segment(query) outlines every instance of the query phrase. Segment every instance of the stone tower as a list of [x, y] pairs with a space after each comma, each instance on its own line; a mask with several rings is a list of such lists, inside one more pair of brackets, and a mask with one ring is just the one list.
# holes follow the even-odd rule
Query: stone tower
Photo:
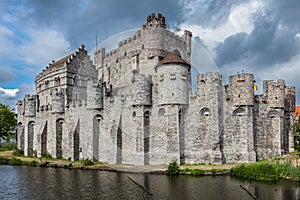
[[57, 158], [69, 158], [73, 160], [88, 159], [116, 164], [135, 164], [139, 165], [158, 164], [169, 164], [173, 159], [183, 163], [225, 163], [248, 162], [284, 155], [292, 150], [291, 122], [295, 103], [295, 88], [286, 86], [283, 80], [264, 82], [264, 94], [254, 96], [254, 75], [249, 73], [239, 73], [229, 77], [229, 85], [222, 85], [222, 74], [209, 72], [204, 75], [198, 75], [197, 91], [192, 93], [191, 78], [191, 43], [192, 33], [186, 29], [182, 35], [178, 35], [167, 29], [165, 17], [161, 14], [151, 14], [137, 32], [126, 39], [118, 42], [118, 48], [108, 51], [104, 48], [96, 49], [93, 63], [83, 45], [73, 52], [59, 60], [51, 62], [35, 79], [36, 95], [26, 95], [23, 100], [18, 102], [18, 148], [23, 149], [26, 156], [36, 152], [39, 157], [45, 153]]
[[156, 66], [156, 70], [158, 75], [158, 105], [172, 104], [181, 105], [188, 105], [188, 97], [190, 85], [189, 79], [190, 75], [190, 65], [185, 62], [185, 61], [181, 59], [180, 55], [177, 55], [174, 51], [165, 57], [160, 63], [160, 64]]
[[254, 146], [253, 117], [254, 91], [254, 84], [255, 80], [252, 74], [247, 73], [243, 73], [229, 77], [229, 85], [225, 87], [225, 93], [224, 108], [225, 112], [224, 121], [224, 129], [222, 137], [222, 149], [224, 162], [252, 162], [256, 160], [256, 155], [254, 150]]

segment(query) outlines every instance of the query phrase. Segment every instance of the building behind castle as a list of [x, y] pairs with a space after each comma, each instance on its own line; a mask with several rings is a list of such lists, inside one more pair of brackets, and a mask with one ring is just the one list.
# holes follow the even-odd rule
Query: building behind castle
[[228, 85], [222, 85], [222, 76], [218, 73], [208, 73], [204, 75], [198, 75], [197, 90], [194, 94], [191, 89], [191, 32], [185, 30], [183, 36], [179, 36], [166, 29], [165, 16], [153, 14], [147, 17], [147, 22], [132, 36], [118, 44], [118, 48], [106, 53], [104, 48], [96, 49], [93, 63], [83, 45], [75, 52], [48, 65], [35, 79], [36, 95], [26, 95], [23, 100], [18, 102], [18, 148], [24, 150], [25, 155], [29, 155], [35, 150], [40, 157], [45, 152], [56, 158], [70, 158], [74, 160], [86, 158], [109, 163], [138, 164], [163, 164], [175, 159], [182, 163], [226, 163], [249, 162], [283, 155], [293, 150], [293, 137], [291, 131], [291, 121], [294, 113], [295, 97], [295, 87], [286, 86], [284, 80], [267, 80], [263, 82], [263, 95], [254, 95], [254, 75], [246, 73], [230, 76]]

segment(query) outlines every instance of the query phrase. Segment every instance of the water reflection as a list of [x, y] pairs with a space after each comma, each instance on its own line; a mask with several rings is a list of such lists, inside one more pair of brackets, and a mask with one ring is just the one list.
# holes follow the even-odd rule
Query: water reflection
[[[140, 174], [132, 174], [108, 172], [83, 170], [74, 170], [47, 168], [28, 167], [0, 166], [0, 178], [1, 182], [0, 193], [0, 199], [213, 199], [220, 200], [228, 199], [232, 200], [237, 199], [252, 199], [252, 197], [239, 186], [242, 185], [246, 188], [259, 199], [289, 199], [300, 199], [299, 183], [283, 182], [275, 184], [269, 184], [257, 182], [248, 182], [232, 178], [228, 176], [220, 177], [196, 177], [188, 176], [170, 177], [162, 175]], [[147, 193], [143, 189], [154, 195], [152, 196]], [[134, 180], [134, 182], [130, 181], [128, 177]]]

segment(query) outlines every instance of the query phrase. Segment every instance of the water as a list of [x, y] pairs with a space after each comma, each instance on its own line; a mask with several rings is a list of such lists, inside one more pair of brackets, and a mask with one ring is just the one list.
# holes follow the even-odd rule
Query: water
[[[258, 182], [249, 182], [236, 179], [229, 176], [207, 177], [198, 177], [186, 176], [172, 177], [161, 175], [122, 173], [84, 170], [72, 170], [62, 169], [18, 166], [0, 166], [0, 199], [61, 199], [165, 199], [199, 199], [210, 200], [208, 199], [223, 200], [228, 199], [232, 200], [236, 199], [241, 200], [254, 199], [239, 186], [242, 185], [258, 198], [266, 200], [286, 199], [287, 200], [300, 199], [300, 183], [282, 182], [269, 184]], [[154, 196], [151, 196], [128, 178], [129, 177]]]

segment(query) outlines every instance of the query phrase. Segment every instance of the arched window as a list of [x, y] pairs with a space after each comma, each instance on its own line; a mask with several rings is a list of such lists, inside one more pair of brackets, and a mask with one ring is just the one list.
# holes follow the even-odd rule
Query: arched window
[[101, 131], [101, 120], [103, 120], [103, 117], [99, 114], [98, 114], [94, 116], [93, 125], [93, 161], [99, 161], [99, 142]]
[[57, 77], [56, 76], [54, 82], [55, 80], [54, 84], [55, 82], [55, 86], [59, 86], [61, 84], [60, 81], [60, 76]]
[[159, 117], [164, 116], [165, 116], [166, 113], [164, 108], [160, 108], [158, 112], [158, 116], [161, 116]]
[[63, 127], [64, 119], [60, 118], [59, 117], [56, 121], [56, 158], [61, 158], [63, 154], [62, 153], [62, 141], [63, 131]]
[[200, 111], [200, 116], [210, 116], [211, 114], [211, 112], [209, 108], [202, 108]]
[[79, 75], [75, 74], [76, 75], [73, 75], [72, 79], [73, 77], [73, 85], [76, 86], [80, 86], [80, 79]]
[[103, 120], [103, 117], [100, 115], [98, 114], [93, 118], [98, 121]]
[[86, 81], [86, 85], [87, 87], [91, 87], [92, 85], [92, 79], [91, 78], [87, 78]]
[[268, 118], [276, 118], [280, 117], [279, 112], [275, 110], [270, 110], [267, 115]]
[[145, 118], [149, 118], [150, 116], [150, 111], [146, 111], [144, 114], [144, 116]]
[[235, 116], [244, 116], [246, 113], [244, 108], [238, 107], [240, 108], [238, 108], [234, 110], [232, 115]]
[[34, 121], [30, 121], [28, 124], [28, 144], [27, 155], [30, 156], [33, 154], [33, 143], [35, 128], [35, 123]]

